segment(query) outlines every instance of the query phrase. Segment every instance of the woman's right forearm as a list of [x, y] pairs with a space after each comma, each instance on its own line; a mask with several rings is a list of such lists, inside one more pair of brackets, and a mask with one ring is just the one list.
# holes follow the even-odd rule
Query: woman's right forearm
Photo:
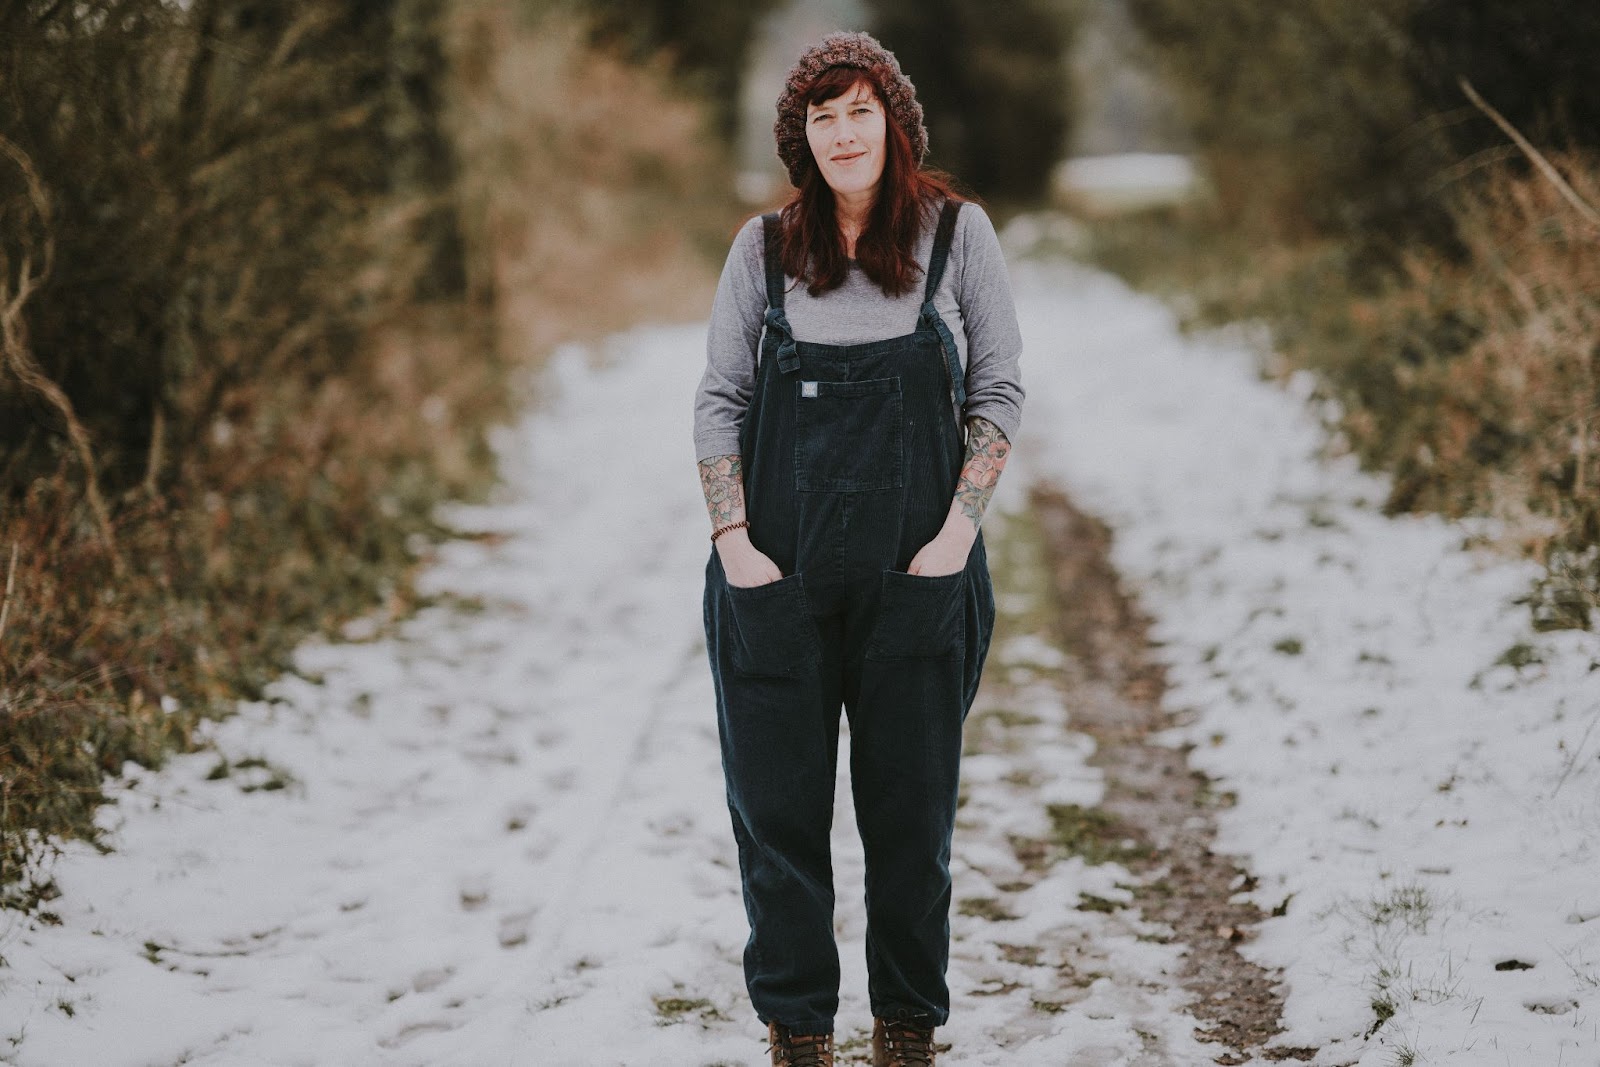
[[734, 454], [710, 457], [699, 461], [700, 476], [707, 509], [714, 530], [746, 519], [741, 456]]
[[[698, 462], [707, 507], [714, 531], [746, 519], [742, 464], [741, 457], [735, 453], [707, 458]], [[715, 547], [728, 583], [737, 587], [751, 587], [778, 580], [784, 576], [771, 559], [754, 547], [747, 528], [741, 525], [716, 538]]]

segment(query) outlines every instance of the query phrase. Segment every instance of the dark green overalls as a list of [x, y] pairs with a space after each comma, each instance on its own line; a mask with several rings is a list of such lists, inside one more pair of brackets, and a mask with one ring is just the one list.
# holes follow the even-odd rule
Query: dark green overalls
[[942, 1026], [948, 1016], [949, 868], [964, 720], [974, 697], [993, 626], [994, 601], [981, 534], [961, 572], [937, 577], [909, 575], [904, 568], [946, 521], [965, 448], [951, 405], [966, 400], [954, 339], [932, 304], [948, 257], [958, 204], [947, 204], [939, 217], [920, 316], [912, 333], [843, 347], [795, 341], [786, 320], [776, 215], [764, 218], [768, 309], [755, 390], [740, 433], [750, 539], [787, 577], [752, 589], [729, 586], [714, 549], [707, 564], [704, 619], [717, 699], [723, 765], [751, 933], [744, 955], [747, 986], [758, 1016], [804, 1034], [832, 1031], [838, 1002], [839, 964], [834, 937], [830, 842], [840, 707], [849, 718], [853, 796], [866, 859], [867, 955], [871, 1008], [877, 1016]]

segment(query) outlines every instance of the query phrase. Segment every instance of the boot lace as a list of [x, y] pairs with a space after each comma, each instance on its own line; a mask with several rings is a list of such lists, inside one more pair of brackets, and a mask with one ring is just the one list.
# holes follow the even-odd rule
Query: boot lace
[[769, 1045], [769, 1052], [776, 1050], [782, 1054], [779, 1062], [786, 1067], [833, 1067], [831, 1035], [795, 1035], [780, 1031], [776, 1041]]
[[884, 1047], [895, 1067], [933, 1067], [935, 1052], [932, 1028], [925, 1028], [903, 1022], [884, 1022]]

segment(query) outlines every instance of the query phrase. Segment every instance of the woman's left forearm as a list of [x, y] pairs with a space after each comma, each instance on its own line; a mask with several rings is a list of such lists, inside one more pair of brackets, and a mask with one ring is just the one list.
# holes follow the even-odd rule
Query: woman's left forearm
[[976, 539], [982, 519], [1012, 447], [1004, 434], [993, 422], [975, 415], [967, 420], [968, 434], [965, 457], [951, 505], [939, 534], [914, 557], [908, 569], [910, 573], [939, 575], [952, 573], [965, 565], [967, 555]]
[[967, 419], [968, 435], [963, 466], [945, 525], [946, 533], [965, 535], [969, 541], [975, 539], [993, 492], [1006, 463], [1011, 446], [1005, 435], [995, 424], [979, 415]]

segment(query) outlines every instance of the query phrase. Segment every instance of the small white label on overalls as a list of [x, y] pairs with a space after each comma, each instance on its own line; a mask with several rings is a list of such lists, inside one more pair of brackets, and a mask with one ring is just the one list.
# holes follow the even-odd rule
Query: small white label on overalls
[[804, 398], [816, 398], [818, 395], [818, 381], [801, 381], [801, 396]]

